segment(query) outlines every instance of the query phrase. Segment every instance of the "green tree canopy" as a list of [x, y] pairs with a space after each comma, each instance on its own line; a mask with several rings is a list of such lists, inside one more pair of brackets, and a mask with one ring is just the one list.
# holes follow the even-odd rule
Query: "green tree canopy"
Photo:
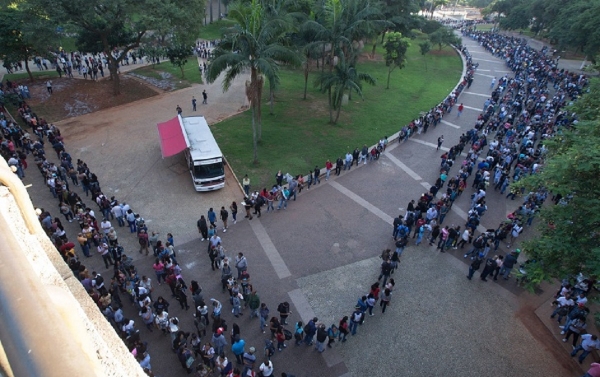
[[403, 38], [401, 33], [397, 32], [392, 32], [386, 34], [386, 42], [384, 43], [385, 53], [385, 62], [388, 69], [387, 85], [386, 88], [389, 89], [390, 85], [390, 77], [393, 70], [397, 68], [401, 69], [405, 66], [406, 60], [406, 55], [408, 48], [410, 45], [407, 39]]
[[104, 0], [100, 3], [96, 3], [85, 0], [28, 0], [46, 11], [49, 19], [65, 20], [81, 29], [85, 39], [80, 38], [86, 47], [90, 48], [96, 45], [100, 46], [103, 52], [107, 54], [110, 74], [114, 84], [113, 89], [115, 95], [120, 94], [120, 87], [118, 71], [118, 65], [127, 55], [130, 50], [140, 46], [142, 39], [147, 35], [153, 33], [167, 35], [180, 41], [190, 41], [196, 37], [201, 24], [198, 20], [202, 18], [201, 12], [204, 8], [204, 0]]
[[558, 205], [547, 203], [542, 209], [540, 215], [539, 236], [523, 244], [523, 248], [529, 258], [536, 260], [528, 270], [528, 280], [533, 287], [544, 280], [559, 279], [582, 272], [586, 276], [600, 277], [600, 195], [600, 187], [597, 183], [597, 178], [600, 174], [600, 120], [599, 116], [600, 100], [600, 82], [595, 78], [590, 92], [574, 105], [573, 110], [579, 114], [580, 120], [574, 127], [560, 129], [554, 138], [544, 141], [544, 145], [547, 151], [543, 168], [540, 172], [523, 179], [518, 185], [533, 190], [544, 186], [552, 193], [562, 195], [563, 199]]
[[[340, 51], [338, 63], [334, 66], [332, 71], [328, 72], [322, 72], [315, 81], [315, 86], [320, 86], [323, 93], [328, 93], [329, 99], [330, 122], [335, 125], [338, 121], [341, 110], [343, 97], [347, 90], [348, 94], [352, 91], [356, 92], [363, 99], [362, 90], [362, 81], [374, 86], [377, 82], [371, 75], [358, 72], [354, 66], [348, 63], [343, 52]], [[336, 110], [336, 115], [333, 119], [333, 110]]]
[[460, 38], [458, 38], [450, 28], [442, 27], [437, 30], [429, 35], [429, 39], [432, 44], [438, 45], [440, 51], [444, 45], [460, 45]]
[[275, 86], [279, 81], [279, 63], [296, 65], [300, 64], [300, 58], [292, 49], [280, 43], [292, 26], [287, 18], [267, 18], [264, 8], [257, 0], [253, 0], [250, 5], [239, 2], [231, 5], [229, 11], [229, 17], [237, 22], [235, 26], [226, 31], [223, 40], [213, 52], [214, 57], [209, 63], [206, 76], [207, 82], [212, 83], [224, 72], [223, 89], [228, 90], [234, 79], [249, 70], [251, 79], [246, 83], [246, 94], [250, 102], [252, 114], [254, 161], [258, 163], [258, 148], [257, 144], [261, 137], [261, 115], [262, 93], [265, 76], [271, 86]]
[[31, 81], [33, 81], [33, 77], [28, 64], [30, 59], [36, 56], [48, 57], [53, 43], [58, 41], [58, 35], [56, 31], [57, 24], [51, 20], [40, 16], [39, 8], [23, 3], [0, 9], [0, 57], [5, 63], [9, 63], [21, 61], [25, 61], [25, 67]]

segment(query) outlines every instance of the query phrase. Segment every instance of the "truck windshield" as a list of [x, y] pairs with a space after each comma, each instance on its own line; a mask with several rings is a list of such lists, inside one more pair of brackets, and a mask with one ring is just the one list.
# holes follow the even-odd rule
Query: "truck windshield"
[[215, 178], [224, 175], [224, 169], [222, 161], [217, 163], [210, 164], [204, 165], [194, 165], [194, 177], [198, 179]]

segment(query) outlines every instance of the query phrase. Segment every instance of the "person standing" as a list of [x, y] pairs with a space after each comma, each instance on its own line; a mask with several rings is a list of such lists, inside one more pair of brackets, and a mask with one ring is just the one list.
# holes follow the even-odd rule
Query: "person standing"
[[238, 274], [237, 279], [239, 280], [241, 277], [242, 273], [246, 271], [248, 266], [247, 260], [245, 256], [244, 256], [242, 252], [239, 252], [237, 258], [236, 256], [235, 264]]
[[349, 329], [352, 335], [355, 335], [359, 324], [361, 324], [364, 318], [364, 313], [359, 305], [355, 305], [355, 310], [352, 314], [350, 318], [350, 320]]
[[517, 261], [516, 254], [514, 251], [510, 253], [503, 259], [502, 266], [499, 273], [504, 276], [504, 280], [508, 280], [508, 277]]
[[279, 304], [277, 310], [279, 312], [281, 324], [283, 325], [287, 325], [287, 319], [291, 313], [289, 303], [286, 301]]
[[576, 356], [579, 351], [583, 351], [579, 357], [579, 363], [582, 364], [583, 360], [594, 350], [600, 349], [600, 344], [596, 335], [589, 334], [585, 334], [581, 336], [581, 341], [580, 345], [573, 350], [570, 355], [572, 357]]
[[344, 164], [344, 162], [341, 156], [336, 160], [335, 173], [335, 175], [338, 176], [340, 175], [342, 167]]
[[495, 77], [494, 77], [491, 82], [490, 87], [490, 89], [493, 89], [496, 83], [497, 78]]
[[51, 79], [50, 81], [49, 79], [46, 83], [47, 91], [48, 93], [53, 94], [52, 83]]
[[478, 255], [473, 261], [470, 266], [469, 268], [469, 272], [467, 277], [470, 281], [471, 280], [475, 272], [475, 271], [479, 270], [479, 269], [481, 265], [481, 259]]
[[200, 218], [197, 222], [197, 225], [198, 229], [201, 234], [201, 241], [208, 239], [208, 228], [206, 220], [203, 214]]
[[437, 143], [437, 149], [435, 150], [439, 150], [441, 147], [444, 140], [444, 138], [442, 134], [439, 138], [438, 136]]
[[266, 304], [267, 303], [261, 303], [260, 306], [259, 314], [260, 324], [260, 329], [264, 334], [265, 332], [264, 328], [266, 327], [267, 319], [268, 321], [269, 312], [270, 312]]
[[176, 107], [177, 114], [180, 115], [182, 114], [182, 109], [178, 104]]
[[326, 182], [329, 179], [331, 170], [332, 170], [333, 166], [333, 165], [329, 159], [326, 162], [325, 166], [326, 170]]
[[237, 214], [238, 210], [237, 203], [234, 201], [233, 201], [229, 208], [230, 208], [231, 213], [233, 220], [233, 224], [236, 224], [237, 220]]
[[226, 210], [223, 205], [220, 211], [220, 217], [223, 223], [223, 232], [226, 232], [228, 224], [228, 222], [227, 224], [229, 214], [227, 210]]
[[316, 342], [315, 346], [316, 350], [320, 353], [324, 352], [325, 348], [325, 343], [328, 337], [326, 328], [325, 324], [319, 324], [317, 328], [316, 338]]
[[380, 296], [380, 305], [382, 309], [382, 314], [386, 312], [385, 311], [391, 300], [391, 290], [387, 288], [383, 290]]
[[202, 94], [203, 98], [203, 102], [201, 103], [206, 104], [207, 104], [207, 100], [208, 96], [207, 95], [206, 90], [203, 90]]
[[319, 318], [315, 317], [309, 321], [304, 328], [305, 338], [304, 336], [304, 341], [306, 345], [311, 346], [313, 343], [313, 339], [317, 331], [316, 322], [317, 324], [318, 319]]
[[192, 96], [192, 105], [193, 111], [196, 111], [197, 109], [197, 101], [194, 96], [193, 98]]
[[320, 172], [320, 168], [317, 166], [315, 166], [313, 174], [314, 176], [313, 183], [316, 187], [317, 184], [320, 184], [320, 177], [319, 179]]
[[250, 180], [247, 174], [245, 174], [242, 180], [243, 189], [247, 198], [250, 194]]
[[210, 207], [207, 213], [208, 222], [214, 227], [216, 233], [217, 224], [216, 226], [217, 217], [212, 207]]
[[249, 371], [253, 371], [254, 365], [256, 361], [256, 357], [254, 354], [256, 350], [255, 347], [250, 347], [248, 352], [243, 353], [243, 362], [244, 366], [243, 373], [242, 375], [247, 376]]
[[462, 102], [458, 107], [457, 116], [458, 119], [462, 113], [463, 109], [464, 111], [464, 106]]
[[493, 258], [489, 258], [487, 259], [483, 270], [481, 274], [480, 275], [480, 279], [483, 281], [487, 281], [486, 277], [492, 273], [495, 269], [497, 266], [496, 259], [497, 261], [498, 256], [494, 256]]

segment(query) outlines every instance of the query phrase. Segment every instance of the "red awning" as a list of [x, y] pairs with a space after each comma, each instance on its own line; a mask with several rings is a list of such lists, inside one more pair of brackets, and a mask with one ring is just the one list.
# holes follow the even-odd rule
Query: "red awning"
[[182, 132], [182, 128], [178, 117], [176, 117], [166, 122], [160, 123], [157, 125], [160, 138], [161, 150], [163, 158], [171, 156], [181, 152], [182, 151], [187, 148], [186, 140]]

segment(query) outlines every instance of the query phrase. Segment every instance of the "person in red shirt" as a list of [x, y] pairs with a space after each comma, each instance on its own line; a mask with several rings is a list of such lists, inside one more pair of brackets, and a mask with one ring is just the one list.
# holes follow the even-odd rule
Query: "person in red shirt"
[[592, 363], [589, 369], [585, 375], [581, 377], [600, 377], [600, 364], [598, 363]]
[[458, 107], [457, 118], [461, 116], [459, 115], [461, 115], [463, 110], [464, 110], [464, 105], [461, 103]]
[[329, 178], [331, 170], [333, 167], [333, 165], [329, 159], [328, 159], [325, 164], [326, 170], [326, 182]]

